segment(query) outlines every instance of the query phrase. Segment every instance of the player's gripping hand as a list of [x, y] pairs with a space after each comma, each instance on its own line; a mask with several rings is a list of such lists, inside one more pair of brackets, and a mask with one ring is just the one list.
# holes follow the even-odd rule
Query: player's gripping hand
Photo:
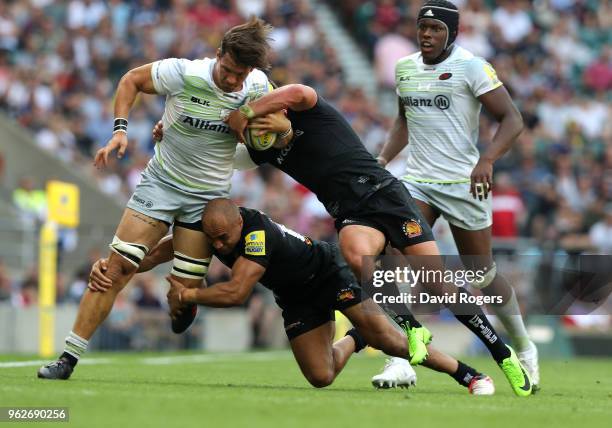
[[170, 283], [170, 288], [167, 294], [167, 299], [170, 310], [170, 315], [173, 319], [182, 313], [183, 303], [181, 300], [181, 292], [185, 287], [178, 281], [167, 275], [166, 280]]
[[265, 116], [254, 119], [249, 123], [248, 128], [257, 129], [256, 135], [259, 136], [269, 133], [281, 133], [286, 131], [291, 127], [291, 123], [282, 111], [272, 113]]
[[470, 192], [475, 200], [477, 198], [480, 200], [487, 199], [489, 193], [492, 188], [493, 163], [486, 159], [480, 158], [473, 170], [471, 176]]
[[383, 167], [386, 167], [388, 163], [388, 162], [384, 157], [379, 155], [376, 159], [377, 163]]
[[112, 287], [112, 282], [105, 274], [108, 268], [108, 259], [103, 258], [96, 261], [93, 265], [89, 276], [89, 280], [87, 285], [90, 290], [94, 292], [104, 292]]
[[155, 143], [161, 142], [163, 138], [163, 124], [161, 120], [155, 124], [155, 125], [152, 131], [152, 136]]
[[248, 118], [238, 110], [234, 110], [223, 120], [235, 134], [239, 142], [246, 145], [246, 141], [244, 136], [244, 132], [248, 124]]
[[98, 168], [105, 168], [108, 164], [108, 156], [114, 151], [118, 149], [117, 158], [121, 159], [125, 153], [127, 148], [128, 142], [127, 134], [123, 132], [116, 132], [109, 141], [105, 147], [97, 151], [94, 161], [94, 166]]

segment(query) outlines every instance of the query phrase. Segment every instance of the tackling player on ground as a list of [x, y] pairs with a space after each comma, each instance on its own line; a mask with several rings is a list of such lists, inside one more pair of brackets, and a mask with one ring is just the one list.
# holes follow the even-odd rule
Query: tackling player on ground
[[[183, 312], [183, 303], [198, 304], [214, 307], [228, 307], [242, 305], [251, 293], [257, 282], [272, 290], [281, 309], [286, 333], [295, 357], [306, 379], [315, 387], [329, 386], [344, 367], [353, 352], [358, 352], [368, 344], [396, 357], [409, 357], [406, 336], [394, 328], [382, 311], [372, 300], [363, 296], [357, 280], [341, 256], [337, 245], [310, 239], [274, 222], [260, 211], [237, 207], [231, 200], [220, 198], [209, 202], [203, 212], [202, 228], [213, 248], [213, 254], [232, 270], [230, 280], [207, 288], [189, 289], [174, 279], [168, 278], [172, 285], [168, 297], [171, 313], [176, 316]], [[447, 373], [475, 395], [491, 395], [494, 391], [492, 380], [474, 369], [429, 347], [429, 356], [424, 365], [435, 370]], [[173, 258], [173, 239], [169, 236], [161, 240], [142, 261], [139, 271], [146, 271]], [[107, 271], [106, 260], [99, 260], [92, 269], [90, 287], [103, 292], [113, 283], [103, 274]], [[342, 340], [332, 343], [335, 310], [342, 311], [355, 327]], [[411, 367], [401, 378], [394, 381], [405, 388], [416, 382], [416, 375]]]
[[[364, 264], [365, 256], [376, 256], [382, 253], [388, 243], [407, 256], [431, 256], [425, 258], [421, 257], [413, 268], [436, 271], [445, 269], [429, 226], [420, 213], [405, 187], [370, 155], [343, 116], [307, 85], [288, 85], [244, 106], [228, 115], [227, 123], [243, 143], [244, 132], [250, 120], [284, 110], [288, 111], [287, 122], [265, 127], [266, 131], [281, 132], [293, 126], [293, 139], [286, 148], [261, 151], [248, 149], [248, 154], [256, 164], [268, 163], [284, 171], [313, 192], [336, 220], [342, 254], [357, 278], [370, 278], [373, 266]], [[531, 382], [513, 350], [503, 342], [479, 307], [472, 303], [458, 303], [448, 306], [458, 320], [478, 337], [488, 349], [502, 370], [517, 396], [531, 395]], [[396, 318], [406, 331], [409, 341], [409, 355], [411, 364], [421, 364], [427, 356], [426, 344], [431, 340], [430, 332], [411, 317], [408, 324]], [[453, 296], [456, 302], [461, 302], [470, 293], [447, 283], [428, 282], [422, 284], [432, 295]]]
[[[530, 373], [534, 386], [539, 384], [538, 356], [536, 346], [529, 340], [513, 288], [497, 273], [491, 246], [492, 205], [489, 196], [492, 185], [493, 163], [508, 151], [522, 130], [522, 119], [510, 96], [490, 64], [454, 43], [459, 27], [459, 12], [456, 6], [445, 0], [432, 0], [423, 4], [417, 20], [417, 34], [420, 51], [399, 60], [396, 67], [396, 82], [399, 101], [399, 114], [378, 159], [384, 167], [408, 144], [406, 175], [401, 178], [431, 227], [441, 214], [449, 223], [458, 249], [467, 268], [484, 269], [488, 272], [485, 281], [475, 284], [485, 295], [502, 296], [504, 304], [491, 306], [509, 334], [520, 359]], [[477, 147], [479, 126], [479, 117], [482, 105], [499, 123], [498, 130], [484, 153], [480, 155]], [[396, 363], [402, 365], [405, 361], [397, 358]]]
[[[192, 61], [185, 59], [165, 59], [133, 69], [122, 77], [115, 95], [115, 122], [112, 140], [95, 155], [95, 165], [100, 169], [108, 164], [110, 155], [116, 150], [120, 159], [126, 151], [129, 112], [139, 93], [166, 95], [163, 122], [167, 131], [163, 145], [155, 146], [155, 154], [142, 175], [142, 179], [128, 203], [111, 244], [107, 274], [113, 285], [106, 294], [85, 290], [73, 329], [67, 337], [64, 351], [57, 361], [43, 367], [38, 372], [38, 377], [50, 379], [68, 379], [80, 357], [86, 350], [91, 337], [110, 312], [116, 296], [130, 280], [149, 251], [167, 232], [170, 225], [174, 225], [174, 240], [172, 278], [187, 287], [198, 288], [207, 274], [211, 253], [207, 239], [200, 229], [201, 214], [206, 202], [229, 194], [236, 140], [223, 120], [227, 113], [239, 107], [248, 99], [255, 98], [269, 90], [268, 78], [260, 69], [268, 68], [268, 35], [272, 27], [253, 17], [248, 23], [230, 29], [224, 36], [216, 57]], [[197, 306], [184, 309], [182, 316], [172, 320], [172, 330], [177, 333], [183, 332], [193, 321]]]

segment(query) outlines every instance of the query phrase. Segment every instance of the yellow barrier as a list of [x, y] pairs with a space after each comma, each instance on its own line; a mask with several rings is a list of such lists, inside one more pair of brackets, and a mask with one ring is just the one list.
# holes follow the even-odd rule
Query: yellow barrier
[[39, 245], [39, 353], [41, 357], [50, 357], [54, 355], [55, 313], [57, 266], [57, 245], [58, 241], [57, 232], [58, 226], [70, 228], [78, 228], [80, 211], [79, 188], [75, 184], [58, 181], [49, 181], [46, 186], [47, 204], [47, 220], [40, 232]]
[[41, 357], [50, 357], [54, 355], [55, 306], [56, 296], [57, 260], [57, 226], [51, 222], [46, 222], [41, 230], [39, 244], [39, 353]]
[[71, 228], [76, 228], [79, 223], [80, 210], [79, 199], [80, 195], [78, 187], [74, 184], [57, 181], [48, 181], [46, 189], [47, 196], [48, 214], [47, 220], [54, 222], [60, 226]]

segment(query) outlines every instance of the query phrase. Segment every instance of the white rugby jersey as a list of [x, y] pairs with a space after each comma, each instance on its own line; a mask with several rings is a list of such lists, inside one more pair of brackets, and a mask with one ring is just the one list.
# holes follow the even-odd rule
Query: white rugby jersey
[[420, 51], [399, 60], [396, 66], [396, 83], [397, 93], [404, 105], [409, 137], [407, 156], [406, 175], [402, 178], [411, 181], [421, 181], [447, 183], [462, 182], [468, 181], [472, 171], [479, 158], [479, 153], [476, 146], [478, 139], [481, 104], [476, 98], [502, 85], [491, 65], [483, 59], [456, 45], [446, 61], [433, 65], [424, 64]]
[[218, 190], [229, 191], [231, 177], [233, 172], [233, 159], [237, 143], [236, 139], [222, 119], [229, 112], [236, 109], [250, 99], [258, 97], [272, 89], [265, 74], [259, 70], [253, 70], [246, 79], [240, 92], [225, 93], [215, 85], [213, 78], [213, 68], [217, 60], [206, 58], [199, 60], [192, 60], [171, 58], [155, 62], [152, 67], [152, 79], [157, 93], [166, 95], [165, 111], [162, 119], [164, 128], [163, 141], [155, 146], [155, 155], [149, 163], [147, 170], [187, 191]]

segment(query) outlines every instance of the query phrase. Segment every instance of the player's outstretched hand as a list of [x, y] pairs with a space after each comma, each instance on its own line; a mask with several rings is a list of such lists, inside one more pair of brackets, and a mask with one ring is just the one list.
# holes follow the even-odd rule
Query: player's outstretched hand
[[105, 147], [97, 151], [95, 156], [94, 163], [95, 167], [100, 168], [105, 168], [108, 164], [108, 157], [114, 150], [118, 150], [117, 156], [120, 160], [123, 156], [127, 148], [128, 142], [127, 134], [123, 132], [116, 132], [109, 141]]
[[163, 137], [163, 124], [161, 120], [157, 122], [152, 131], [152, 135], [154, 142], [158, 143], [162, 141]]
[[286, 131], [291, 127], [291, 123], [282, 111], [278, 112], [272, 113], [266, 116], [254, 119], [249, 123], [248, 127], [252, 129], [258, 129], [256, 135], [260, 136], [269, 133], [281, 133]]
[[473, 169], [471, 176], [470, 192], [475, 200], [477, 198], [480, 200], [487, 199], [489, 193], [492, 188], [493, 163], [491, 161], [481, 158]]
[[112, 282], [105, 274], [107, 270], [108, 266], [108, 259], [103, 258], [96, 261], [93, 265], [89, 276], [88, 287], [91, 291], [96, 292], [104, 292], [111, 288]]
[[167, 298], [170, 311], [170, 315], [173, 319], [182, 313], [183, 304], [181, 300], [180, 294], [185, 287], [178, 281], [167, 275], [166, 280], [170, 283], [170, 288], [167, 294]]
[[244, 132], [248, 124], [248, 120], [239, 110], [234, 110], [223, 120], [235, 134], [237, 138], [240, 143], [245, 144]]

